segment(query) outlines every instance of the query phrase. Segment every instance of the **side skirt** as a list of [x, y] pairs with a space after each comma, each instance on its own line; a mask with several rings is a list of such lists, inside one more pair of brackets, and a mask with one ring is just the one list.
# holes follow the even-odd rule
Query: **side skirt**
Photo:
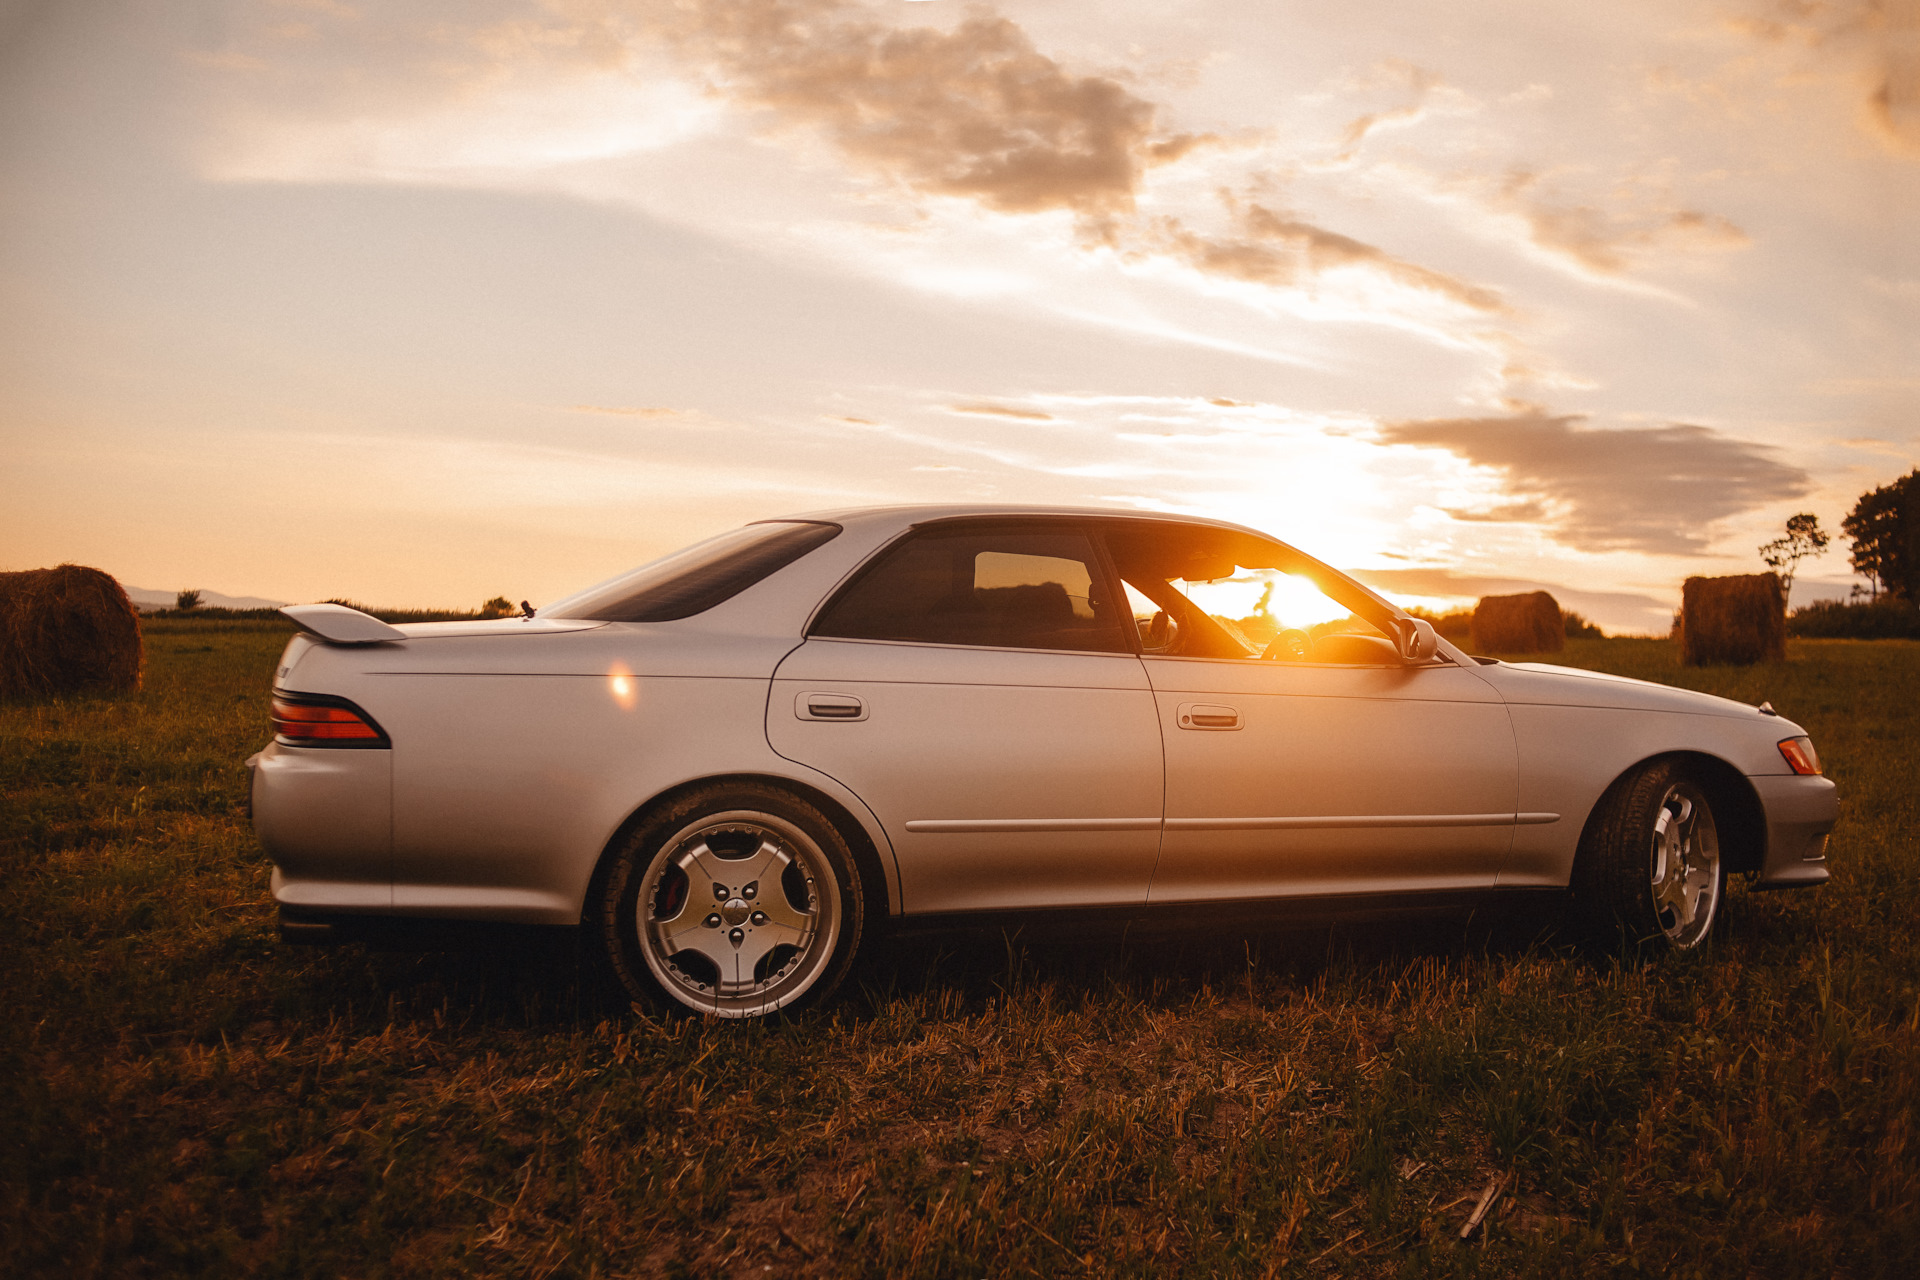
[[1478, 915], [1534, 918], [1544, 925], [1558, 921], [1568, 897], [1565, 890], [1531, 887], [1462, 891], [1311, 896], [1249, 901], [1142, 905], [1135, 907], [1062, 908], [1005, 912], [956, 912], [895, 917], [885, 924], [894, 936], [1013, 928], [1035, 937], [1110, 933], [1188, 935], [1212, 932], [1250, 932], [1409, 920], [1471, 918]]

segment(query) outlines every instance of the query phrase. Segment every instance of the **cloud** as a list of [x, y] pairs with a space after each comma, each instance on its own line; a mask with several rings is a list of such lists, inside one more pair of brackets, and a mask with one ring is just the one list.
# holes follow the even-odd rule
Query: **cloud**
[[1495, 197], [1495, 206], [1522, 218], [1532, 244], [1599, 276], [1621, 276], [1633, 268], [1639, 259], [1662, 249], [1706, 251], [1742, 249], [1751, 243], [1750, 236], [1726, 218], [1692, 209], [1658, 205], [1650, 209], [1624, 211], [1558, 200], [1545, 191], [1541, 174], [1524, 168], [1511, 171]]
[[675, 409], [663, 407], [637, 406], [633, 407], [574, 404], [567, 407], [570, 412], [618, 416], [648, 418], [658, 418], [676, 416], [681, 412]]
[[1703, 426], [1679, 424], [1651, 428], [1597, 429], [1583, 427], [1580, 415], [1552, 416], [1537, 410], [1511, 417], [1425, 420], [1387, 424], [1381, 431], [1382, 442], [1445, 449], [1471, 463], [1503, 472], [1511, 502], [1466, 518], [1501, 519], [1536, 503], [1559, 541], [1585, 551], [1633, 550], [1658, 554], [1686, 554], [1706, 551], [1716, 522], [1769, 503], [1800, 497], [1813, 488], [1807, 472], [1778, 460], [1771, 448], [1728, 437]]
[[1378, 247], [1274, 211], [1257, 203], [1233, 206], [1235, 226], [1231, 235], [1219, 239], [1197, 233], [1176, 219], [1162, 219], [1157, 225], [1157, 247], [1205, 273], [1262, 285], [1291, 288], [1341, 268], [1369, 271], [1405, 288], [1434, 295], [1475, 311], [1492, 314], [1506, 310], [1498, 292], [1469, 284], [1453, 276], [1394, 257]]
[[[1037, 49], [1022, 27], [1002, 17], [975, 15], [948, 29], [891, 26], [843, 0], [710, 0], [687, 8], [674, 40], [687, 56], [706, 65], [717, 90], [736, 104], [773, 111], [784, 125], [818, 129], [850, 160], [873, 169], [915, 194], [960, 197], [999, 214], [1070, 210], [1088, 242], [1119, 249], [1129, 257], [1168, 255], [1211, 275], [1277, 288], [1300, 288], [1333, 271], [1362, 271], [1400, 287], [1485, 314], [1506, 310], [1499, 294], [1268, 207], [1223, 196], [1232, 227], [1224, 237], [1208, 236], [1171, 217], [1142, 222], [1133, 216], [1146, 173], [1220, 139], [1214, 134], [1159, 131], [1160, 107], [1110, 77], [1075, 73]], [[1391, 110], [1350, 126], [1349, 147], [1380, 126], [1412, 117]], [[1416, 67], [1398, 74], [1422, 98], [1438, 81]]]
[[1431, 92], [1442, 85], [1440, 77], [1426, 69], [1399, 59], [1389, 59], [1374, 68], [1373, 84], [1363, 82], [1353, 87], [1365, 90], [1382, 81], [1411, 96], [1412, 102], [1400, 106], [1364, 113], [1348, 123], [1338, 144], [1337, 162], [1352, 160], [1368, 137], [1382, 129], [1410, 126], [1423, 120], [1429, 114], [1426, 102]]
[[1910, 154], [1920, 154], [1920, 0], [1889, 0], [1885, 7], [1886, 30], [1879, 44], [1878, 57], [1864, 107], [1869, 128], [1895, 149]]
[[1441, 508], [1447, 515], [1458, 521], [1487, 523], [1538, 522], [1547, 519], [1550, 513], [1542, 502], [1533, 499], [1504, 503], [1483, 509]]
[[954, 412], [973, 415], [994, 416], [1033, 421], [1053, 421], [1055, 416], [1045, 412], [987, 403], [964, 403], [949, 406]]
[[1426, 114], [1424, 107], [1411, 106], [1364, 114], [1349, 123], [1340, 141], [1340, 159], [1351, 158], [1365, 139], [1373, 133], [1386, 127], [1410, 125], [1419, 122]]
[[1896, 153], [1920, 157], [1920, 0], [1751, 0], [1747, 14], [1730, 19], [1729, 26], [1772, 46], [1799, 47], [1841, 70], [1837, 79], [1847, 92], [1859, 94], [1860, 122], [1865, 131]]
[[[1164, 172], [1202, 147], [1250, 146], [1246, 131], [1231, 139], [1168, 125], [1169, 109], [1120, 73], [1079, 67], [1042, 49], [1019, 23], [980, 8], [952, 17], [859, 0], [544, 0], [539, 16], [491, 10], [463, 25], [398, 6], [359, 18], [327, 17], [325, 39], [296, 39], [256, 22], [222, 53], [247, 52], [264, 70], [222, 82], [242, 93], [209, 169], [223, 178], [529, 184], [634, 200], [649, 210], [711, 230], [848, 257], [897, 281], [1011, 292], [1033, 286], [1034, 229], [993, 225], [992, 215], [1068, 214], [1077, 246], [1128, 264], [1182, 263], [1213, 277], [1309, 297], [1301, 310], [1430, 331], [1434, 300], [1482, 315], [1505, 311], [1499, 294], [1272, 206], [1215, 195], [1226, 170], [1258, 188], [1265, 178], [1216, 155], [1217, 174]], [[1382, 74], [1395, 97], [1425, 99], [1438, 81], [1418, 68], [1391, 63]], [[1147, 330], [1138, 308], [1082, 306], [1103, 321]], [[1401, 118], [1385, 102], [1354, 139]], [[964, 259], [967, 248], [998, 254], [995, 265]], [[742, 133], [779, 146], [738, 149]], [[644, 166], [607, 163], [646, 154]], [[1160, 322], [1165, 336], [1197, 337]]]
[[734, 102], [776, 111], [785, 122], [819, 128], [843, 152], [918, 193], [962, 197], [1004, 214], [1067, 209], [1091, 224], [1131, 212], [1146, 169], [1180, 159], [1209, 138], [1194, 133], [1162, 134], [1155, 127], [1159, 108], [1110, 77], [1074, 73], [1037, 49], [1021, 26], [1005, 18], [976, 13], [950, 29], [891, 26], [840, 0], [710, 0], [679, 10], [669, 38], [706, 67], [718, 90]]

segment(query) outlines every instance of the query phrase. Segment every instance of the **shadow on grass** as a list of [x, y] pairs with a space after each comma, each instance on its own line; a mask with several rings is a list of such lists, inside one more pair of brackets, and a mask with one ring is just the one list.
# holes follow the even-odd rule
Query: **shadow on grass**
[[[1335, 971], [1348, 981], [1390, 975], [1424, 959], [1450, 967], [1548, 953], [1603, 969], [1614, 961], [1604, 951], [1574, 946], [1557, 916], [1536, 904], [1366, 922], [1247, 921], [1226, 930], [1158, 921], [1072, 920], [1054, 927], [1027, 921], [990, 920], [908, 931], [883, 928], [869, 937], [850, 977], [835, 995], [785, 1021], [802, 1024], [821, 1018], [868, 1020], [902, 999], [975, 1015], [1010, 996], [1041, 990], [1070, 1006], [1118, 998], [1156, 1010], [1185, 1009], [1198, 997], [1270, 998], [1315, 987]], [[356, 1023], [429, 1020], [465, 1028], [488, 1025], [525, 1031], [576, 1028], [635, 1013], [595, 960], [592, 937], [573, 929], [481, 924], [379, 929], [326, 947], [279, 947], [284, 1016], [343, 1018]]]

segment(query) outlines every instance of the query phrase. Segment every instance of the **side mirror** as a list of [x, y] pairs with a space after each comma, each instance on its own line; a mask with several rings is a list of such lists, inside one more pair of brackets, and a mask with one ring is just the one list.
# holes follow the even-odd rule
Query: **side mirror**
[[1413, 618], [1397, 619], [1395, 642], [1402, 659], [1409, 663], [1424, 663], [1434, 658], [1438, 650], [1438, 636], [1431, 624], [1425, 620]]

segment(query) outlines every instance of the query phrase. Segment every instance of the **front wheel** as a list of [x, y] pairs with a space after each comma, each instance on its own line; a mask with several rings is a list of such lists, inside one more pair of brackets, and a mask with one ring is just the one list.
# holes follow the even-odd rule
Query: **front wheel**
[[700, 789], [643, 822], [614, 854], [599, 899], [599, 932], [611, 973], [630, 999], [729, 1018], [756, 1017], [824, 999], [844, 977], [858, 948], [865, 915], [859, 875], [845, 841], [823, 813], [797, 796], [763, 784], [740, 783]]
[[1602, 799], [1578, 852], [1573, 886], [1577, 909], [1592, 934], [1687, 951], [1704, 943], [1711, 934], [1727, 884], [1712, 805], [1705, 791], [1679, 761], [1660, 761], [1645, 766], [1617, 782]]

